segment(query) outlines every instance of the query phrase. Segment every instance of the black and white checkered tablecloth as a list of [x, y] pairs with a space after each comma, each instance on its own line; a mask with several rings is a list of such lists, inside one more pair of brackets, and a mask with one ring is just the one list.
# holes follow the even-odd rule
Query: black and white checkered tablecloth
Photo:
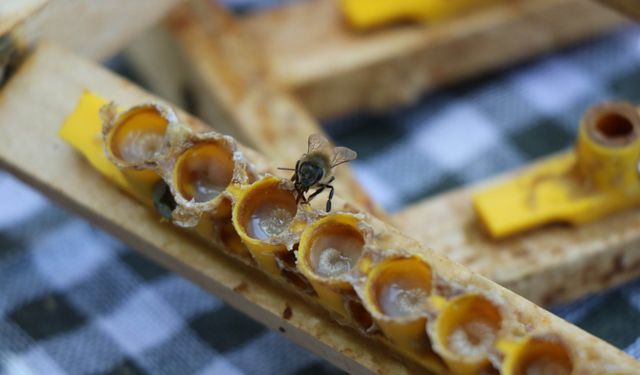
[[[65, 212], [7, 174], [0, 172], [0, 374], [339, 374], [339, 370], [237, 312], [195, 286], [148, 261], [77, 216]], [[640, 27], [630, 27], [616, 33], [459, 86], [425, 96], [417, 104], [378, 116], [359, 115], [326, 124], [336, 142], [356, 149], [361, 157], [352, 165], [362, 182], [387, 209], [397, 210], [424, 197], [522, 165], [535, 158], [571, 146], [580, 116], [589, 105], [602, 100], [618, 98], [640, 103]], [[618, 289], [553, 309], [557, 314], [640, 358], [640, 280]]]

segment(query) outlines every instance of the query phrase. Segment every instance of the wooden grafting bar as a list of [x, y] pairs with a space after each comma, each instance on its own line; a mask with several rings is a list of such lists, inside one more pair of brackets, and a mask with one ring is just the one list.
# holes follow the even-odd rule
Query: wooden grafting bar
[[[0, 165], [62, 206], [83, 216], [150, 258], [208, 290], [232, 306], [311, 351], [351, 373], [360, 374], [378, 373], [411, 374], [410, 367], [389, 355], [388, 350], [333, 322], [325, 312], [307, 305], [302, 299], [272, 283], [260, 273], [186, 235], [168, 224], [160, 222], [153, 212], [134, 201], [94, 170], [81, 156], [58, 137], [59, 127], [72, 111], [84, 90], [91, 90], [118, 101], [124, 107], [158, 99], [97, 65], [52, 46], [41, 46], [20, 67], [2, 89], [0, 97]], [[185, 113], [180, 112], [181, 118], [189, 118]]]

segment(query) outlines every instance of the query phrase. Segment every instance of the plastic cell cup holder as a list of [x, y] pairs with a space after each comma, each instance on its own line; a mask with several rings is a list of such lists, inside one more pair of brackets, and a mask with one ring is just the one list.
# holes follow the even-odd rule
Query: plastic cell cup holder
[[433, 325], [433, 340], [434, 348], [442, 357], [449, 367], [455, 374], [468, 375], [475, 374], [490, 367], [488, 355], [494, 346], [502, 325], [502, 313], [498, 305], [480, 294], [471, 293], [461, 295], [442, 303]]
[[277, 264], [276, 257], [277, 253], [287, 251], [285, 244], [273, 243], [272, 239], [287, 232], [298, 210], [295, 197], [293, 192], [282, 187], [279, 179], [272, 177], [266, 177], [249, 186], [248, 188], [240, 190], [237, 194], [232, 216], [234, 228], [255, 259], [258, 266], [270, 274], [281, 278], [280, 269]]
[[332, 214], [314, 222], [302, 232], [298, 256], [298, 267], [314, 287], [322, 304], [333, 311], [344, 316], [349, 316], [349, 309], [348, 298], [356, 298], [352, 286], [346, 277], [358, 261], [362, 253], [364, 245], [364, 236], [358, 228], [359, 219], [350, 214]]
[[143, 105], [134, 107], [119, 114], [112, 114], [106, 138], [106, 149], [108, 157], [121, 168], [121, 172], [133, 190], [146, 201], [150, 201], [155, 184], [160, 180], [160, 176], [154, 171], [150, 169], [140, 170], [139, 168], [155, 163], [158, 152], [162, 149], [165, 134], [168, 126], [175, 116], [169, 109], [154, 105]]
[[371, 312], [374, 319], [386, 337], [402, 348], [419, 351], [431, 346], [425, 330], [427, 307], [432, 289], [433, 278], [431, 267], [419, 257], [387, 259], [376, 265], [370, 270], [365, 283], [365, 307]]
[[502, 373], [506, 375], [541, 375], [545, 374], [564, 375], [570, 375], [574, 374], [574, 365], [572, 357], [568, 347], [564, 344], [560, 338], [554, 335], [549, 335], [545, 336], [536, 336], [528, 337], [514, 344], [501, 344], [505, 357], [502, 368]]
[[234, 169], [233, 153], [222, 144], [215, 141], [205, 141], [195, 145], [182, 153], [176, 160], [173, 170], [173, 183], [177, 191], [182, 197], [186, 201], [197, 203], [203, 203], [210, 202], [218, 198], [227, 187], [231, 181]]

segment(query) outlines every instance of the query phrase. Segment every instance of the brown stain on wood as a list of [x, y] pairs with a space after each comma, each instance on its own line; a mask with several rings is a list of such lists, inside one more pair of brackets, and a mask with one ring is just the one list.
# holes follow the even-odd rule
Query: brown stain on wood
[[285, 304], [285, 308], [282, 313], [282, 318], [286, 320], [290, 320], [293, 314], [293, 310], [291, 308], [288, 304]]
[[237, 293], [243, 294], [244, 293], [249, 290], [249, 285], [245, 282], [243, 281], [241, 282], [233, 288], [233, 291]]

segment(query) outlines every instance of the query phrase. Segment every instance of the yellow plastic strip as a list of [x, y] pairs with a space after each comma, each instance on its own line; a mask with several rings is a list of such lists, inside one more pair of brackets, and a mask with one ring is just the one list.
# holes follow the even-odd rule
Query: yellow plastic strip
[[122, 189], [131, 194], [135, 195], [135, 192], [127, 181], [123, 174], [106, 156], [104, 150], [104, 145], [102, 139], [102, 121], [99, 115], [101, 107], [109, 103], [109, 101], [90, 92], [85, 91], [81, 96], [75, 110], [68, 116], [59, 132], [60, 137], [83, 154], [90, 164], [106, 177], [114, 182]]
[[484, 7], [504, 0], [397, 0], [393, 1], [389, 0], [342, 0], [341, 3], [342, 10], [349, 23], [354, 27], [361, 30], [365, 30], [402, 20], [435, 22], [447, 19], [451, 17], [472, 9]]
[[[154, 172], [150, 170], [138, 170], [131, 168], [120, 169], [107, 158], [102, 135], [102, 128], [103, 122], [100, 116], [100, 111], [109, 101], [89, 92], [83, 92], [75, 111], [68, 116], [59, 132], [59, 136], [82, 153], [94, 168], [101, 172], [104, 176], [113, 181], [127, 193], [148, 205], [152, 205], [152, 192], [155, 185], [161, 178]], [[137, 122], [142, 125], [151, 120], [157, 122], [160, 114], [143, 113]], [[137, 115], [135, 107], [132, 110], [125, 112], [127, 118]]]
[[576, 148], [577, 152], [567, 152], [536, 164], [511, 179], [477, 193], [473, 196], [473, 205], [481, 222], [493, 237], [499, 238], [548, 223], [559, 222], [578, 224], [598, 219], [625, 208], [640, 204], [640, 114], [628, 103], [615, 103], [604, 103], [594, 107], [587, 113], [581, 125]]

